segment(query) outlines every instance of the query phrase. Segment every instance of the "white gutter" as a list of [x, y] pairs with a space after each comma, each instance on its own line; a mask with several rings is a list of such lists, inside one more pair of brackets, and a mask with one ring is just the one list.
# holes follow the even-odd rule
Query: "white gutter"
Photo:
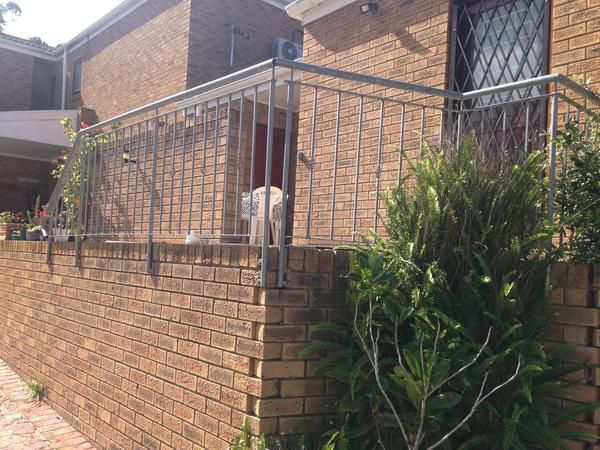
[[301, 21], [305, 24], [312, 22], [322, 17], [335, 11], [356, 1], [357, 0], [297, 0], [286, 7], [286, 11], [290, 17], [294, 18]]

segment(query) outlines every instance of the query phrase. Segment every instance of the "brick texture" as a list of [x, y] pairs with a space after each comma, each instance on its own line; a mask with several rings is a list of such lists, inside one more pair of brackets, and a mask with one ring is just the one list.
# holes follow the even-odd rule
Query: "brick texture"
[[[600, 363], [600, 282], [600, 267], [594, 267], [583, 265], [567, 265], [563, 263], [555, 263], [552, 269], [553, 299], [553, 310], [557, 315], [557, 319], [550, 333], [548, 345], [553, 346], [566, 342], [573, 344], [573, 348], [563, 355], [564, 359], [571, 362], [596, 364]], [[571, 377], [575, 380], [584, 380], [579, 384], [575, 385], [564, 397], [558, 400], [563, 407], [571, 407], [579, 403], [600, 401], [600, 372], [597, 367], [576, 373]], [[570, 423], [566, 428], [570, 431], [583, 431], [600, 434], [600, 415], [597, 411]], [[569, 448], [578, 449], [589, 448], [581, 443], [573, 443]]]
[[583, 80], [591, 80], [590, 87], [598, 91], [600, 87], [600, 78], [598, 74], [600, 67], [600, 3], [596, 0], [553, 0], [552, 5], [552, 27], [550, 73], [558, 72], [570, 76], [575, 76]]
[[[44, 243], [7, 241], [0, 243], [0, 356], [23, 377], [39, 379], [47, 385], [47, 400], [56, 411], [101, 449], [186, 448], [218, 450], [227, 448], [246, 419], [255, 434], [304, 430], [307, 423], [320, 424], [331, 410], [337, 391], [321, 376], [311, 374], [311, 361], [297, 356], [311, 337], [311, 325], [326, 319], [334, 320], [340, 307], [344, 286], [335, 269], [346, 260], [330, 251], [290, 248], [288, 263], [288, 290], [257, 288], [260, 252], [256, 247], [229, 245], [197, 246], [156, 244], [154, 251], [154, 274], [145, 273], [145, 246], [137, 244], [103, 244], [84, 242], [80, 267], [74, 267], [73, 244], [55, 244], [52, 265], [46, 265]], [[274, 263], [278, 254], [269, 255]]]
[[0, 80], [0, 91], [2, 94], [0, 97], [0, 111], [21, 110], [26, 110], [30, 109], [31, 101], [31, 89], [32, 85], [34, 57], [14, 52], [6, 49], [0, 48], [1, 73]]
[[[321, 86], [350, 90], [355, 94], [369, 94], [374, 96], [363, 100], [361, 120], [359, 99], [356, 95], [344, 94], [340, 99], [339, 140], [335, 138], [338, 121], [336, 114], [337, 93], [322, 89], [318, 91], [315, 107], [315, 91], [309, 87], [301, 88], [298, 149], [305, 157], [298, 159], [294, 226], [296, 243], [302, 243], [307, 238], [328, 240], [332, 231], [335, 239], [349, 240], [356, 233], [380, 226], [376, 219], [377, 213], [383, 210], [383, 193], [387, 187], [396, 184], [420, 150], [421, 117], [425, 117], [425, 140], [439, 133], [439, 112], [431, 107], [441, 105], [440, 98], [432, 98], [407, 91], [338, 80], [306, 74], [303, 81]], [[450, 2], [441, 0], [404, 2], [383, 0], [378, 3], [378, 14], [361, 14], [357, 1], [305, 26], [304, 62], [390, 79], [441, 88], [446, 86], [448, 61]], [[410, 104], [401, 105], [398, 101], [417, 101], [427, 107]], [[337, 147], [337, 168], [334, 172], [334, 161]], [[359, 125], [362, 120], [359, 146]], [[389, 99], [382, 105], [381, 98]], [[404, 118], [403, 132], [400, 124]]]
[[[261, 0], [191, 0], [190, 34], [188, 76], [188, 87], [195, 86], [272, 58], [272, 42], [277, 38], [291, 39], [294, 29], [301, 29], [301, 24], [288, 16], [284, 10], [272, 6]], [[231, 49], [231, 35], [230, 26], [236, 27], [233, 60], [233, 65], [230, 65]]]

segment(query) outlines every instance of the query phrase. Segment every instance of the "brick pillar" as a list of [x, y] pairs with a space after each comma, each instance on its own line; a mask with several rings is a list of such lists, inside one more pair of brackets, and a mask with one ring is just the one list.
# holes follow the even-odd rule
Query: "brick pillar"
[[[564, 355], [564, 359], [571, 362], [587, 362], [595, 364], [600, 363], [600, 266], [570, 265], [563, 263], [557, 263], [552, 266], [553, 304], [552, 309], [559, 314], [549, 336], [549, 344], [572, 343], [576, 345]], [[575, 379], [585, 381], [574, 387], [560, 399], [561, 407], [570, 407], [577, 403], [600, 401], [600, 368], [579, 371], [571, 376]], [[600, 410], [569, 423], [568, 427], [569, 431], [582, 431], [600, 434]], [[600, 443], [588, 448], [586, 443], [572, 442], [569, 448], [580, 450], [591, 448], [600, 450]]]
[[331, 250], [291, 247], [288, 253], [287, 276], [288, 283], [286, 289], [261, 289], [260, 301], [266, 308], [266, 320], [258, 328], [258, 339], [264, 347], [263, 359], [257, 363], [256, 374], [262, 384], [262, 395], [254, 400], [253, 411], [260, 423], [260, 430], [266, 434], [290, 433], [322, 429], [325, 420], [336, 411], [336, 401], [340, 393], [337, 385], [331, 380], [313, 370], [318, 354], [303, 358], [298, 355], [314, 337], [313, 326], [324, 322], [339, 322], [344, 316], [345, 280], [340, 276], [347, 271], [347, 254]]

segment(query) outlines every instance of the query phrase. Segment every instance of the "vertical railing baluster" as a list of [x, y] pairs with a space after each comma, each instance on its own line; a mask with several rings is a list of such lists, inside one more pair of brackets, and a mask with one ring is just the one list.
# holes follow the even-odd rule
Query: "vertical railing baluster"
[[376, 174], [375, 210], [374, 211], [374, 230], [377, 234], [378, 227], [379, 211], [379, 202], [381, 183], [381, 161], [382, 157], [383, 137], [383, 133], [385, 108], [385, 104], [384, 100], [381, 100], [380, 113], [380, 119], [378, 141], [377, 165]]
[[[124, 167], [123, 153], [125, 149], [125, 127], [121, 131], [121, 145], [119, 153], [118, 151], [119, 170], [119, 188], [117, 202], [117, 209], [116, 216], [117, 220], [116, 227], [116, 234], [120, 234], [121, 217], [122, 203], [122, 196], [123, 174], [123, 165]], [[117, 137], [119, 133], [117, 130]]]
[[341, 105], [341, 92], [337, 92], [336, 113], [335, 138], [334, 156], [333, 169], [332, 192], [330, 218], [330, 240], [334, 240], [334, 231], [335, 213], [336, 201], [337, 179], [337, 170], [339, 155], [339, 133], [340, 127]]
[[187, 235], [189, 236], [191, 232], [191, 226], [193, 198], [194, 184], [196, 161], [196, 155], [197, 113], [197, 109], [199, 105], [194, 105], [193, 121], [192, 132], [192, 141], [191, 170], [190, 189], [188, 205], [188, 216]]
[[129, 135], [127, 151], [128, 152], [127, 169], [126, 197], [125, 204], [125, 235], [129, 236], [130, 230], [130, 223], [129, 216], [130, 212], [129, 208], [130, 188], [131, 173], [132, 157], [132, 127], [131, 125], [128, 127], [129, 131]]
[[288, 86], [286, 120], [284, 155], [283, 163], [282, 186], [281, 213], [280, 234], [278, 262], [277, 285], [279, 289], [285, 287], [285, 263], [287, 258], [286, 245], [287, 223], [288, 213], [287, 209], [288, 205], [288, 198], [290, 163], [292, 148], [293, 109], [294, 103], [294, 70], [292, 69], [290, 75], [290, 80]]
[[[114, 130], [113, 149], [113, 160], [112, 179], [110, 189], [111, 187], [111, 202], [110, 213], [109, 232], [112, 236], [113, 232], [113, 219], [115, 203], [115, 184], [117, 168], [117, 161], [118, 139], [118, 130]], [[110, 141], [110, 134], [109, 139]]]
[[145, 125], [144, 146], [143, 153], [143, 161], [142, 184], [141, 199], [142, 211], [143, 211], [140, 215], [140, 233], [143, 237], [144, 232], [143, 228], [144, 224], [144, 214], [142, 213], [146, 211], [145, 204], [145, 196], [147, 173], [147, 155], [148, 151], [149, 129], [149, 120], [145, 120]]
[[464, 102], [461, 100], [459, 103], [459, 111], [457, 111], [457, 136], [455, 145], [456, 147], [457, 152], [458, 151], [462, 137], [462, 125], [463, 127], [462, 120], [463, 122], [462, 113], [464, 105]]
[[354, 197], [354, 201], [352, 217], [352, 240], [355, 240], [356, 236], [356, 230], [358, 207], [359, 184], [360, 168], [360, 158], [362, 139], [363, 115], [364, 97], [360, 95], [359, 116], [358, 129], [357, 148], [356, 153], [355, 174]]
[[173, 137], [172, 156], [170, 176], [170, 188], [169, 211], [169, 227], [168, 229], [170, 235], [172, 231], [173, 209], [174, 184], [175, 182], [175, 163], [176, 157], [177, 135], [177, 111], [175, 111], [174, 114]]
[[311, 122], [311, 134], [310, 155], [308, 163], [309, 172], [308, 201], [307, 215], [306, 236], [306, 240], [310, 239], [311, 235], [312, 207], [312, 199], [314, 175], [314, 158], [316, 134], [317, 111], [318, 89], [315, 85], [313, 88], [313, 106]]
[[242, 161], [242, 143], [244, 120], [243, 121], [244, 111], [244, 89], [240, 93], [240, 106], [239, 117], [238, 138], [238, 142], [236, 164], [236, 183], [235, 198], [234, 227], [234, 234], [237, 238], [238, 234], [239, 210], [240, 202], [240, 181]]
[[425, 113], [425, 108], [424, 105], [421, 109], [420, 131], [419, 142], [419, 153], [421, 157], [423, 156], [424, 152], [424, 142], [425, 122], [426, 118]]
[[[137, 128], [136, 151], [136, 167], [134, 193], [134, 200], [132, 222], [132, 232], [135, 236], [136, 228], [137, 207], [138, 191], [138, 180], [141, 175], [139, 170], [141, 162], [139, 157], [141, 144], [141, 123], [138, 123]], [[143, 209], [143, 203], [142, 206]]]
[[221, 231], [222, 235], [226, 235], [227, 213], [228, 186], [229, 166], [229, 150], [230, 142], [231, 120], [231, 111], [232, 95], [229, 93], [227, 101], [227, 121], [226, 132], [225, 155], [224, 173], [223, 182], [223, 194], [222, 217]]
[[217, 98], [216, 102], [215, 115], [214, 145], [213, 173], [212, 188], [212, 200], [211, 223], [211, 237], [214, 237], [214, 232], [216, 208], [216, 184], [217, 172], [218, 156], [219, 126], [219, 120], [220, 98]]
[[[75, 198], [75, 192], [73, 192], [73, 203], [72, 208], [74, 209], [76, 204], [78, 204], [77, 219], [76, 229], [74, 230], [75, 238], [75, 266], [79, 266], [80, 260], [81, 238], [83, 230], [82, 221], [83, 223], [83, 211], [86, 206], [86, 202], [84, 200], [86, 180], [87, 166], [86, 144], [90, 138], [86, 136], [82, 140], [81, 150], [80, 150], [79, 155], [72, 155], [79, 160], [80, 167], [78, 201], [78, 203]], [[74, 169], [77, 168], [75, 164]]]
[[252, 134], [250, 172], [249, 182], [250, 210], [250, 214], [248, 226], [248, 231], [249, 241], [253, 240], [252, 239], [251, 234], [252, 226], [251, 228], [253, 207], [252, 208], [253, 200], [254, 183], [255, 165], [256, 139], [257, 108], [258, 86], [259, 85], [255, 85], [254, 88], [253, 104], [252, 123]]
[[558, 87], [556, 83], [554, 85], [554, 92], [551, 98], [551, 115], [550, 119], [549, 152], [550, 161], [549, 162], [549, 182], [548, 205], [548, 220], [553, 224], [554, 216], [554, 207], [555, 185], [556, 159], [556, 143], [558, 120]]
[[269, 248], [270, 241], [271, 197], [271, 181], [272, 175], [271, 171], [273, 155], [274, 121], [276, 97], [276, 89], [275, 68], [272, 68], [269, 94], [268, 118], [267, 137], [266, 159], [265, 168], [265, 184], [263, 228], [263, 233], [261, 257], [261, 287], [265, 288], [268, 284]]
[[399, 144], [399, 148], [398, 152], [399, 156], [397, 178], [398, 183], [400, 183], [402, 179], [402, 174], [404, 154], [404, 135], [405, 121], [406, 105], [402, 104], [401, 112], [400, 133]]
[[[159, 116], [157, 115], [154, 119], [154, 126], [152, 148], [152, 163], [150, 187], [149, 211], [147, 245], [147, 252], [146, 256], [147, 268], [148, 273], [152, 272], [153, 235], [154, 225], [155, 194], [156, 189], [155, 189], [157, 166], [157, 153], [158, 143], [159, 121]], [[185, 133], [185, 126], [184, 131]]]
[[203, 231], [204, 208], [205, 194], [205, 178], [207, 166], [206, 164], [207, 156], [207, 144], [208, 122], [208, 103], [205, 101], [203, 109], [204, 110], [203, 115], [203, 153], [201, 169], [201, 185], [200, 206], [199, 231], [201, 235]]
[[91, 194], [90, 188], [91, 186], [91, 178], [94, 174], [89, 172], [93, 170], [92, 159], [92, 155], [95, 151], [97, 139], [93, 138], [90, 143], [89, 147], [86, 148], [86, 161], [87, 166], [85, 182], [86, 185], [85, 190], [85, 202], [83, 222], [82, 229], [82, 233], [87, 234], [89, 230], [88, 223], [88, 213]]
[[526, 109], [525, 113], [526, 117], [525, 123], [524, 140], [524, 159], [522, 160], [526, 160], [529, 151], [528, 147], [530, 130], [529, 131], [530, 123], [530, 100], [527, 100], [526, 105]]
[[163, 129], [163, 143], [161, 159], [162, 159], [161, 176], [160, 200], [159, 211], [159, 234], [162, 234], [163, 224], [163, 215], [165, 206], [164, 202], [165, 182], [166, 162], [167, 148], [167, 137], [168, 129], [169, 115], [165, 114], [164, 118], [165, 122]]
[[440, 112], [440, 116], [439, 121], [440, 130], [438, 144], [439, 149], [441, 150], [443, 146], [443, 141], [444, 121], [444, 112], [443, 108]]
[[182, 148], [181, 155], [182, 153], [181, 172], [180, 193], [179, 197], [178, 230], [178, 235], [181, 235], [182, 222], [183, 206], [183, 197], [185, 181], [185, 172], [186, 150], [187, 119], [187, 112], [185, 108], [183, 111], [182, 144]]

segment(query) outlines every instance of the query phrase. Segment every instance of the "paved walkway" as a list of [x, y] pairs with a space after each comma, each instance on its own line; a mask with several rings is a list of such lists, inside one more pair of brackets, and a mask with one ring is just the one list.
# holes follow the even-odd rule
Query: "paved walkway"
[[0, 360], [0, 450], [89, 450], [94, 448], [84, 436], [63, 420], [44, 402], [36, 402], [29, 399], [30, 393], [26, 385], [9, 367], [4, 361]]

